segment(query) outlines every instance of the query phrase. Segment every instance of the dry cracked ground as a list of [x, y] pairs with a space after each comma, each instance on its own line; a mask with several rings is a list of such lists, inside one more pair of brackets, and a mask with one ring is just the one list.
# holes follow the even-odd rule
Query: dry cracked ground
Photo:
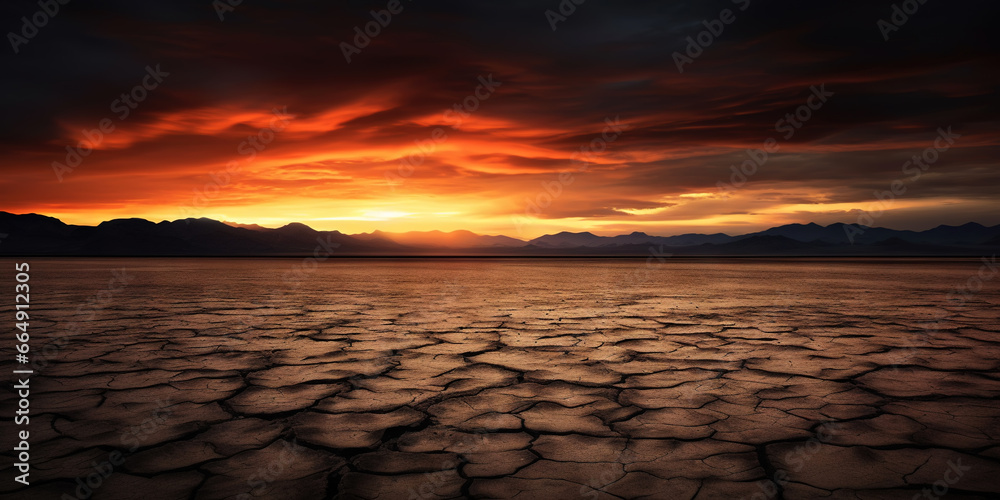
[[[832, 499], [995, 498], [1000, 494], [1000, 328], [997, 281], [989, 274], [978, 292], [947, 299], [981, 269], [979, 261], [709, 261], [337, 260], [302, 270], [300, 260], [34, 260], [32, 264], [32, 348], [44, 365], [31, 380], [31, 487], [19, 490], [7, 451], [2, 498], [187, 499], [285, 499], [614, 498], [713, 499], [828, 498]], [[17, 405], [8, 384], [2, 407]]]

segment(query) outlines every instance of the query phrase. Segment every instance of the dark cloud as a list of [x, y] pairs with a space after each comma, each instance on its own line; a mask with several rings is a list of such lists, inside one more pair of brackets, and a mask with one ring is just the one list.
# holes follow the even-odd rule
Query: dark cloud
[[[995, 160], [1000, 111], [1000, 42], [992, 34], [1000, 3], [974, 0], [928, 1], [885, 41], [876, 23], [890, 16], [892, 1], [849, 0], [840, 2], [712, 0], [703, 2], [588, 0], [552, 30], [544, 11], [558, 9], [559, 1], [460, 2], [400, 0], [404, 8], [348, 65], [341, 50], [387, 1], [320, 2], [247, 0], [219, 19], [210, 0], [166, 2], [70, 2], [15, 54], [8, 45], [0, 58], [4, 73], [0, 94], [6, 116], [0, 136], [4, 192], [14, 192], [13, 182], [31, 185], [7, 200], [15, 204], [87, 203], [87, 196], [54, 186], [48, 164], [79, 138], [79, 131], [113, 115], [110, 103], [142, 81], [147, 65], [159, 65], [171, 75], [119, 128], [117, 148], [99, 151], [77, 174], [80, 183], [121, 182], [128, 169], [139, 170], [134, 183], [147, 191], [118, 195], [120, 203], [169, 204], [208, 165], [231, 162], [240, 138], [256, 132], [272, 106], [287, 106], [302, 128], [288, 131], [256, 168], [279, 168], [282, 160], [302, 178], [276, 180], [272, 192], [293, 196], [318, 173], [293, 166], [305, 163], [382, 188], [383, 175], [414, 142], [428, 139], [434, 127], [446, 127], [449, 139], [406, 180], [414, 193], [505, 198], [497, 207], [531, 195], [555, 173], [573, 168], [568, 156], [600, 135], [606, 118], [618, 116], [631, 125], [544, 217], [633, 217], [616, 210], [666, 206], [683, 193], [713, 192], [746, 157], [744, 152], [775, 136], [783, 147], [747, 182], [747, 191], [792, 193], [774, 203], [861, 203], [900, 174], [901, 163], [932, 141], [938, 127], [954, 126], [964, 137], [907, 195], [915, 199], [975, 200], [986, 223], [1000, 183]], [[725, 9], [733, 9], [736, 20], [680, 74], [672, 57]], [[445, 113], [474, 93], [480, 76], [492, 74], [503, 86], [467, 123], [451, 128]], [[837, 94], [786, 141], [776, 129], [777, 122], [806, 103], [813, 85], [824, 85]], [[36, 1], [20, 0], [0, 6], [0, 28], [14, 32], [39, 9]], [[702, 217], [763, 213], [757, 207], [703, 205]], [[341, 189], [368, 200], [374, 194], [327, 179], [329, 194]], [[107, 203], [122, 184], [105, 184], [91, 206]], [[358, 151], [348, 159], [317, 152]], [[616, 206], [607, 200], [633, 200], [630, 206]], [[273, 177], [259, 173], [247, 186]], [[247, 199], [260, 200], [260, 189], [248, 192]], [[976, 211], [954, 208], [956, 218]], [[377, 158], [368, 149], [390, 151]]]

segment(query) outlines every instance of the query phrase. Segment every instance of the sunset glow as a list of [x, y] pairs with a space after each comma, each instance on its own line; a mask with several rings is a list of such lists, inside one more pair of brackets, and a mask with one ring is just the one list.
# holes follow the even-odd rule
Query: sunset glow
[[[21, 105], [36, 127], [8, 132], [2, 154], [4, 211], [42, 213], [73, 224], [96, 224], [113, 218], [138, 217], [155, 221], [199, 217], [275, 227], [291, 222], [348, 232], [462, 229], [525, 238], [566, 230], [605, 234], [638, 231], [667, 235], [691, 230], [737, 233], [793, 222], [853, 222], [898, 178], [909, 188], [878, 220], [878, 225], [916, 229], [971, 221], [1000, 223], [996, 189], [1000, 181], [995, 164], [1000, 138], [996, 115], [985, 115], [997, 66], [970, 50], [959, 60], [944, 57], [947, 42], [926, 42], [928, 52], [920, 56], [899, 52], [889, 66], [837, 51], [830, 41], [789, 43], [796, 37], [747, 12], [747, 18], [680, 74], [670, 61], [700, 7], [671, 13], [676, 22], [644, 21], [643, 8], [631, 6], [616, 13], [628, 29], [591, 32], [586, 11], [553, 34], [539, 11], [536, 29], [524, 31], [524, 41], [495, 40], [490, 29], [461, 23], [514, 15], [500, 7], [477, 6], [466, 21], [444, 9], [414, 6], [409, 20], [390, 27], [348, 65], [337, 46], [364, 14], [349, 9], [316, 18], [339, 20], [323, 27], [297, 18], [294, 28], [281, 24], [292, 12], [282, 7], [248, 7], [222, 25], [214, 18], [178, 20], [173, 30], [143, 26], [142, 16], [120, 24], [109, 18], [100, 39], [126, 44], [142, 63], [117, 62], [107, 81], [88, 80], [73, 89], [16, 70], [7, 85], [21, 91], [40, 84], [59, 99]], [[122, 121], [107, 103], [142, 79], [146, 63], [170, 74]], [[902, 171], [905, 161], [932, 146], [940, 128], [952, 126], [961, 137], [917, 180]], [[725, 193], [718, 184], [734, 182], [733, 171], [772, 138], [778, 148], [737, 189]], [[66, 148], [87, 143], [104, 118], [114, 125], [70, 171], [52, 167], [73, 162]], [[437, 36], [435, 28], [449, 22], [470, 32], [466, 38]], [[893, 82], [920, 77], [922, 93], [897, 93]], [[70, 77], [92, 71], [82, 60], [67, 60], [60, 70]], [[817, 109], [809, 109], [814, 85], [834, 94]], [[239, 14], [254, 17], [254, 31], [240, 23]], [[883, 46], [876, 30], [872, 45], [891, 53], [894, 46]], [[417, 49], [434, 48], [437, 58], [419, 57]], [[607, 129], [616, 118], [623, 125], [620, 134]], [[810, 68], [807, 76], [788, 60]]]

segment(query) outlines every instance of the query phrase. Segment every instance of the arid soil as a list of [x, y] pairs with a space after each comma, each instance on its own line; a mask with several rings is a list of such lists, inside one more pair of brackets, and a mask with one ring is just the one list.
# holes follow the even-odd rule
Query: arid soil
[[[996, 498], [1000, 492], [1000, 278], [985, 273], [978, 291], [959, 292], [983, 265], [979, 261], [555, 260], [331, 260], [313, 268], [296, 259], [244, 260], [36, 259], [32, 261], [32, 348], [38, 372], [31, 378], [31, 487], [15, 484], [11, 446], [6, 446], [1, 498], [188, 499], [305, 499], [588, 498], [714, 499], [827, 498], [835, 499]], [[7, 383], [2, 404], [8, 427], [17, 399]]]

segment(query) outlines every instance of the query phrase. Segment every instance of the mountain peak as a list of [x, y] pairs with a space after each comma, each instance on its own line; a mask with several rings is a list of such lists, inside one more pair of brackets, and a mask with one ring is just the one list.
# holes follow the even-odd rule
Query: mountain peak
[[114, 227], [130, 225], [133, 226], [155, 226], [155, 223], [152, 222], [145, 219], [137, 218], [122, 218], [118, 219], [114, 219], [102, 222], [96, 227]]
[[231, 227], [242, 228], [258, 231], [266, 230], [267, 228], [263, 227], [258, 224], [244, 224], [235, 222], [227, 221], [221, 221], [222, 223]]
[[307, 225], [302, 223], [294, 222], [285, 225], [279, 228], [279, 230], [285, 230], [306, 231], [315, 232], [315, 230]]

